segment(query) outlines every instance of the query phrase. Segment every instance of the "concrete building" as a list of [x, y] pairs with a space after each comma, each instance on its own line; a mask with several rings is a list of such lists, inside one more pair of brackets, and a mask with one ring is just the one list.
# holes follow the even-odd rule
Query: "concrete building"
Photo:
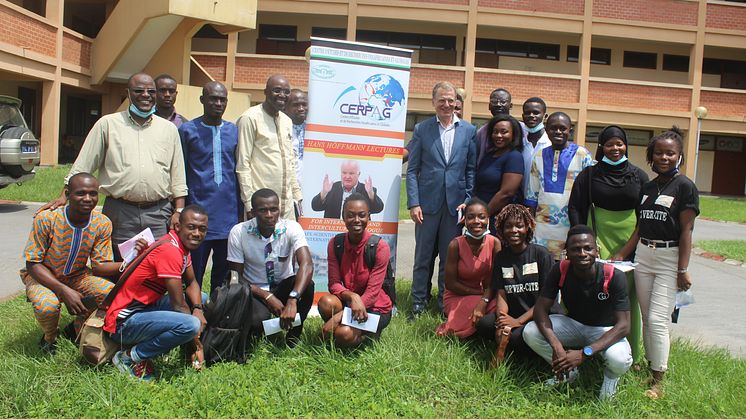
[[[172, 71], [181, 84], [199, 86], [209, 79], [222, 80], [231, 91], [250, 93], [255, 103], [263, 100], [262, 90], [268, 74], [285, 73], [294, 87], [307, 88], [308, 65], [304, 57], [311, 36], [353, 40], [408, 48], [414, 50], [407, 129], [431, 114], [430, 91], [435, 82], [446, 79], [469, 92], [465, 100], [465, 118], [482, 124], [488, 116], [488, 94], [498, 86], [512, 91], [515, 116], [519, 116], [521, 102], [531, 96], [543, 96], [551, 111], [563, 110], [575, 120], [575, 140], [595, 148], [595, 135], [604, 125], [617, 124], [629, 130], [631, 161], [644, 168], [644, 147], [651, 136], [674, 124], [687, 131], [685, 174], [693, 178], [697, 127], [702, 127], [696, 181], [703, 192], [744, 196], [746, 183], [746, 5], [743, 1], [675, 0], [339, 0], [178, 1], [0, 0], [0, 17], [4, 23], [0, 52], [0, 91], [29, 96], [28, 83], [35, 83], [40, 95], [38, 116], [44, 145], [53, 144], [56, 125], [62, 142], [78, 141], [86, 124], [69, 121], [72, 105], [89, 111], [89, 97], [100, 101], [103, 114], [122, 104], [121, 82], [126, 73], [142, 69], [154, 73]], [[173, 8], [159, 18], [165, 24], [146, 30], [150, 18], [140, 9], [166, 2]], [[130, 47], [137, 36], [159, 35], [159, 47], [145, 51]], [[111, 24], [125, 4], [132, 13], [123, 23]], [[58, 162], [58, 155], [46, 146], [44, 163]], [[93, 6], [104, 9], [98, 20], [86, 18]], [[697, 107], [706, 107], [707, 114], [698, 120]], [[180, 95], [177, 107], [181, 113], [186, 99]], [[83, 97], [82, 101], [61, 100], [65, 97]], [[87, 26], [101, 30], [86, 34]]]
[[[178, 112], [188, 117], [196, 117], [203, 111], [199, 102], [200, 88], [206, 80], [204, 74], [192, 83], [191, 39], [209, 21], [210, 28], [225, 33], [256, 28], [256, 0], [223, 0], [219, 1], [187, 0], [0, 0], [0, 94], [16, 96], [23, 100], [24, 117], [32, 130], [41, 140], [42, 163], [47, 165], [74, 161], [89, 129], [101, 115], [113, 112], [123, 106], [126, 95], [126, 80], [133, 73], [144, 71], [154, 76], [163, 73], [170, 73], [180, 85], [176, 107]], [[233, 92], [229, 98], [228, 117], [237, 117], [249, 104], [249, 96], [244, 92]]]

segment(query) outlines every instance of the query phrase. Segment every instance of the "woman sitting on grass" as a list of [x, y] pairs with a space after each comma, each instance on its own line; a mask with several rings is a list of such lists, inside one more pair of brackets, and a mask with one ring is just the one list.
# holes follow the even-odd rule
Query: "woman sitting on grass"
[[525, 325], [533, 319], [534, 305], [539, 295], [539, 287], [544, 283], [553, 263], [552, 256], [545, 247], [531, 243], [536, 224], [528, 209], [521, 205], [509, 204], [496, 216], [496, 228], [503, 247], [495, 259], [493, 271], [493, 289], [497, 294], [497, 311], [484, 316], [477, 326], [480, 334], [489, 337], [495, 336], [495, 330], [500, 335], [504, 330], [509, 340], [507, 348], [520, 355], [530, 355], [534, 353], [523, 341], [522, 332]]
[[486, 203], [474, 197], [466, 206], [464, 218], [466, 229], [465, 234], [454, 239], [449, 243], [445, 272], [445, 291], [443, 299], [444, 310], [447, 315], [447, 321], [439, 326], [436, 331], [438, 336], [454, 335], [463, 339], [472, 336], [476, 331], [476, 325], [486, 314], [495, 311], [496, 305], [491, 287], [491, 277], [493, 261], [501, 247], [498, 239], [488, 233], [489, 216]]
[[[382, 289], [390, 257], [390, 249], [385, 239], [378, 242], [374, 267], [369, 269], [364, 259], [365, 248], [372, 233], [366, 231], [370, 216], [368, 202], [364, 196], [359, 193], [353, 193], [344, 201], [342, 217], [348, 232], [344, 234], [343, 249], [341, 261], [336, 256], [334, 239], [330, 240], [328, 247], [328, 283], [330, 294], [322, 297], [318, 303], [319, 313], [325, 322], [322, 328], [322, 339], [327, 340], [333, 338], [338, 347], [354, 347], [364, 342], [367, 336], [375, 339], [379, 338], [382, 331], [390, 322], [393, 305], [391, 299]], [[380, 316], [377, 332], [370, 333], [341, 324], [344, 306], [352, 309], [352, 318], [357, 321], [367, 321], [369, 312]]]

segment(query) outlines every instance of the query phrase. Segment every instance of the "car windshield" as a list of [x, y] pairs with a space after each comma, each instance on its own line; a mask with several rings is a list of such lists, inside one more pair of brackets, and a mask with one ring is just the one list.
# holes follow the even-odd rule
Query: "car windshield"
[[22, 115], [17, 107], [2, 103], [0, 103], [0, 126], [3, 129], [12, 126], [27, 127]]

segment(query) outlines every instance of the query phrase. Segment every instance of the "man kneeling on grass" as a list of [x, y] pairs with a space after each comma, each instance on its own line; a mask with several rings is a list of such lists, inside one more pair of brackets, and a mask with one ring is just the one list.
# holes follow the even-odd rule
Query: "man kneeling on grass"
[[[615, 394], [619, 378], [628, 370], [632, 363], [631, 348], [625, 336], [629, 333], [630, 304], [627, 291], [627, 277], [619, 270], [605, 270], [605, 264], [596, 261], [598, 251], [593, 231], [586, 225], [576, 225], [568, 231], [565, 247], [569, 261], [562, 261], [554, 265], [534, 307], [534, 321], [525, 326], [523, 334], [524, 341], [539, 355], [551, 364], [555, 377], [546, 381], [545, 385], [555, 385], [565, 381], [569, 383], [577, 379], [579, 366], [587, 359], [599, 354], [605, 360], [604, 378], [599, 397], [606, 400]], [[548, 314], [559, 292], [567, 310], [568, 315]]]
[[[55, 354], [61, 303], [65, 304], [69, 313], [77, 316], [75, 321], [65, 328], [64, 335], [72, 340], [76, 340], [77, 334], [90, 309], [100, 304], [114, 285], [103, 277], [116, 274], [121, 264], [113, 261], [111, 242], [112, 226], [110, 220], [97, 209], [99, 183], [96, 178], [87, 173], [78, 173], [70, 178], [64, 193], [69, 202], [67, 206], [41, 212], [36, 216], [24, 252], [26, 267], [19, 272], [25, 287], [28, 300], [32, 303], [36, 318], [43, 332], [39, 345], [44, 353]], [[90, 258], [91, 270], [86, 266]]]
[[[280, 202], [277, 193], [270, 189], [265, 188], [255, 191], [250, 199], [252, 219], [238, 224], [231, 229], [228, 241], [228, 265], [230, 270], [240, 273], [251, 285], [252, 300], [251, 307], [251, 336], [258, 337], [264, 334], [262, 321], [270, 319], [273, 315], [280, 318], [280, 328], [287, 330], [286, 343], [289, 347], [293, 347], [298, 343], [304, 322], [313, 303], [314, 285], [312, 280], [313, 264], [305, 234], [300, 224], [293, 220], [284, 219], [280, 215]], [[301, 325], [292, 326], [297, 313], [299, 314]], [[295, 272], [293, 260], [298, 263], [298, 272]]]
[[208, 226], [208, 217], [206, 211], [198, 205], [190, 205], [184, 208], [174, 229], [151, 246], [156, 246], [162, 241], [166, 241], [149, 253], [135, 269], [116, 295], [106, 314], [104, 330], [110, 333], [113, 340], [130, 349], [118, 351], [114, 356], [113, 361], [120, 371], [144, 380], [153, 379], [154, 370], [150, 360], [198, 337], [206, 324], [202, 304], [207, 298], [206, 294], [201, 293], [191, 265], [190, 251], [197, 249], [205, 237]]

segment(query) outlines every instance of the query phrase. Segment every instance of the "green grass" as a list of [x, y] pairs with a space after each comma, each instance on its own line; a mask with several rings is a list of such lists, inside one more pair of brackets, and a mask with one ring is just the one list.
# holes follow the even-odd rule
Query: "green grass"
[[410, 219], [409, 211], [407, 208], [406, 180], [402, 178], [400, 191], [399, 212], [399, 220], [406, 220]]
[[[650, 401], [643, 396], [645, 373], [630, 372], [623, 377], [616, 400], [600, 403], [596, 397], [602, 376], [598, 361], [582, 365], [580, 380], [572, 386], [549, 390], [538, 383], [548, 376], [548, 367], [542, 363], [531, 365], [510, 362], [494, 371], [486, 368], [493, 347], [487, 344], [434, 337], [433, 331], [440, 319], [431, 314], [423, 316], [416, 323], [408, 323], [403, 315], [395, 317], [379, 343], [361, 350], [341, 351], [319, 341], [320, 319], [308, 320], [301, 345], [294, 349], [280, 349], [266, 342], [260, 343], [244, 366], [232, 363], [218, 364], [202, 372], [191, 371], [180, 362], [177, 349], [155, 363], [161, 377], [154, 383], [141, 383], [121, 374], [110, 364], [97, 369], [80, 364], [75, 346], [61, 339], [57, 356], [42, 356], [36, 347], [40, 334], [29, 304], [20, 297], [0, 305], [0, 375], [0, 417], [236, 417], [396, 417], [742, 417], [746, 380], [746, 361], [733, 359], [723, 350], [701, 350], [683, 341], [674, 341], [664, 400]], [[409, 309], [408, 282], [399, 282], [402, 309]], [[62, 325], [70, 319], [64, 314]]]
[[36, 169], [36, 175], [32, 180], [19, 185], [14, 184], [0, 190], [0, 199], [19, 201], [42, 202], [46, 203], [58, 197], [64, 185], [64, 178], [70, 170], [70, 165], [61, 165], [53, 167], [40, 167]]
[[696, 242], [696, 246], [708, 252], [724, 256], [724, 257], [741, 261], [746, 261], [746, 241], [742, 240], [704, 240]]
[[701, 217], [718, 221], [729, 221], [746, 223], [746, 200], [733, 199], [705, 196], [701, 196], [700, 203]]

